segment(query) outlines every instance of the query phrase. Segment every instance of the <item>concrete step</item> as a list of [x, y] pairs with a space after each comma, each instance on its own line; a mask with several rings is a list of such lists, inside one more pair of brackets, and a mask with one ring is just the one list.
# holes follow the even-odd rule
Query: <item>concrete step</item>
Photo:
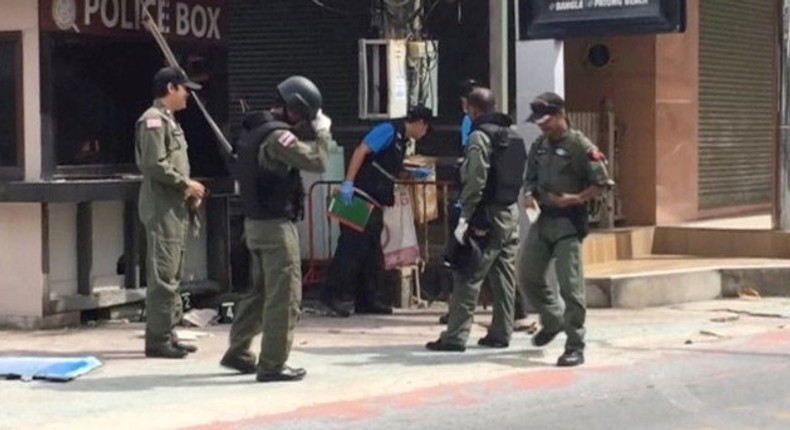
[[703, 267], [690, 267], [679, 269], [657, 270], [619, 274], [593, 275], [586, 277], [587, 303], [590, 308], [641, 308], [710, 300], [725, 297], [737, 297], [739, 291], [747, 287], [755, 290], [764, 296], [790, 296], [790, 265], [786, 262], [777, 262], [771, 265], [762, 262], [752, 264], [734, 263], [722, 259], [718, 265], [707, 265]]

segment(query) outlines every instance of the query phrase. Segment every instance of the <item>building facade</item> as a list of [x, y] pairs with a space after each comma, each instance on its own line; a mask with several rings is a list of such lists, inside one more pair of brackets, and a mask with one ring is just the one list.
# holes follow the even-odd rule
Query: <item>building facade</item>
[[775, 203], [775, 182], [779, 99], [778, 74], [778, 48], [781, 8], [777, 0], [688, 0], [686, 29], [684, 33], [565, 39], [564, 47], [565, 87], [569, 110], [598, 110], [603, 98], [612, 101], [618, 125], [620, 186], [626, 225], [671, 225], [699, 219], [751, 213], [769, 213]]
[[[0, 11], [0, 173], [0, 325], [39, 327], [78, 322], [82, 311], [134, 301], [144, 296], [143, 238], [137, 218], [136, 201], [140, 177], [134, 165], [133, 122], [151, 102], [150, 84], [153, 73], [165, 64], [161, 52], [142, 25], [140, 4], [148, 6], [186, 72], [205, 87], [199, 94], [214, 118], [232, 140], [242, 116], [240, 100], [254, 109], [267, 109], [273, 100], [275, 84], [289, 75], [300, 74], [315, 80], [323, 90], [327, 113], [334, 118], [333, 132], [341, 147], [354, 146], [374, 122], [358, 120], [358, 40], [375, 36], [378, 14], [371, 6], [380, 2], [359, 0], [342, 9], [321, 7], [317, 2], [282, 0], [253, 1], [249, 0], [3, 0]], [[203, 213], [204, 222], [199, 236], [189, 240], [184, 277], [186, 290], [221, 292], [244, 287], [244, 249], [240, 244], [239, 215], [233, 205], [233, 185], [220, 159], [212, 133], [194, 104], [178, 116], [187, 136], [193, 173], [212, 190]], [[460, 112], [456, 85], [465, 76], [488, 82], [488, 5], [484, 2], [440, 2], [421, 23], [441, 47], [437, 81], [440, 119], [424, 149], [436, 155], [457, 155]], [[342, 151], [335, 170], [343, 174]], [[303, 237], [303, 258], [309, 254]]]

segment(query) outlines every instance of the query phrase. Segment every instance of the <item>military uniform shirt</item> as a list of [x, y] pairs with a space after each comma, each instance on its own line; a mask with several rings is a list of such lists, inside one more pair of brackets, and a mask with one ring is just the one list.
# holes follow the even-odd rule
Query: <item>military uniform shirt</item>
[[290, 168], [318, 173], [324, 172], [327, 164], [329, 143], [332, 135], [327, 131], [318, 132], [315, 144], [309, 144], [299, 140], [290, 130], [276, 130], [267, 136], [259, 151], [258, 161], [260, 166], [267, 170], [284, 177], [288, 174]]
[[476, 208], [483, 197], [483, 192], [487, 182], [490, 167], [491, 143], [490, 138], [483, 132], [478, 130], [472, 132], [469, 137], [464, 159], [461, 164], [460, 177], [462, 183], [462, 187], [459, 199], [461, 206], [461, 217], [470, 220]]
[[184, 193], [187, 187], [187, 180], [190, 175], [190, 169], [187, 151], [187, 143], [182, 129], [175, 119], [172, 112], [165, 108], [163, 104], [157, 100], [152, 107], [145, 111], [136, 123], [135, 146], [136, 163], [143, 176], [140, 193], [140, 219], [145, 223], [170, 210], [175, 210], [177, 215], [188, 216]]
[[605, 158], [595, 145], [579, 131], [575, 130], [570, 131], [558, 141], [552, 142], [547, 138], [542, 136], [535, 141], [530, 149], [527, 174], [525, 185], [525, 193], [534, 195], [541, 205], [550, 205], [547, 193], [578, 193], [593, 185], [608, 187], [613, 184], [608, 175]]

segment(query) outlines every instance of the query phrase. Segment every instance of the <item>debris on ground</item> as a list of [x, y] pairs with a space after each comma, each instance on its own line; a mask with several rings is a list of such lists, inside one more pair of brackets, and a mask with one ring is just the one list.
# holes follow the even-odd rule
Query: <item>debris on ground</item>
[[712, 331], [706, 330], [702, 330], [699, 332], [701, 335], [714, 337], [719, 338], [726, 338], [726, 336], [716, 333]]
[[728, 316], [711, 318], [710, 320], [711, 322], [722, 323], [732, 322], [736, 321], [740, 319], [740, 315], [735, 315], [731, 316]]
[[761, 298], [761, 296], [759, 292], [753, 288], [749, 287], [742, 287], [738, 292], [738, 297], [744, 299], [757, 299]]
[[[175, 330], [176, 336], [178, 340], [183, 341], [193, 341], [201, 338], [210, 337], [214, 337], [210, 333], [198, 331], [180, 329], [182, 330]], [[135, 332], [135, 338], [145, 338], [145, 330], [139, 330]]]
[[183, 314], [183, 320], [186, 325], [201, 328], [216, 324], [219, 319], [219, 312], [215, 309], [193, 309]]
[[521, 320], [523, 321], [516, 321], [514, 324], [513, 329], [515, 332], [519, 332], [523, 331], [530, 335], [535, 334], [538, 330], [538, 325], [537, 321], [532, 321], [530, 322]]

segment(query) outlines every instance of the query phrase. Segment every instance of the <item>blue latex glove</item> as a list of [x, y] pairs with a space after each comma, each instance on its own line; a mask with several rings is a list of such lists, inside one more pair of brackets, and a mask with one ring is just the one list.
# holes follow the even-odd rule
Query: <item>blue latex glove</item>
[[411, 169], [410, 170], [413, 178], [417, 180], [423, 180], [428, 178], [432, 173], [431, 169], [424, 167], [416, 167]]
[[352, 202], [353, 194], [353, 181], [343, 181], [340, 191], [340, 198], [343, 203], [347, 205]]

